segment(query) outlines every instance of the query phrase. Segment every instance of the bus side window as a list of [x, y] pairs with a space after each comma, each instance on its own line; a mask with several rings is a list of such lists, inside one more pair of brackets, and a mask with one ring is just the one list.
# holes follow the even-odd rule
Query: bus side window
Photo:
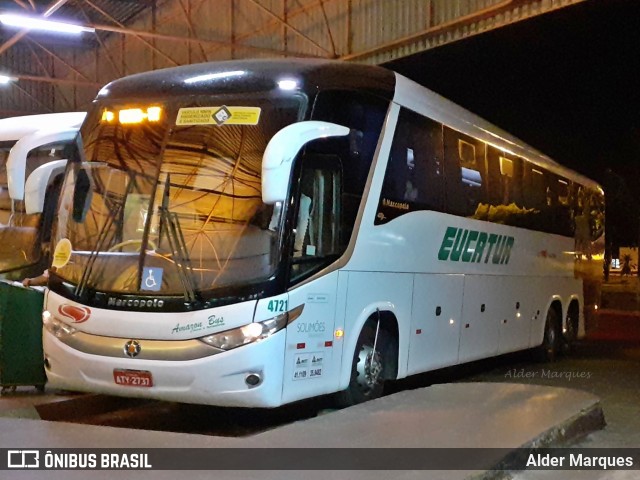
[[524, 168], [522, 159], [491, 146], [487, 146], [488, 191], [487, 198], [487, 207], [477, 210], [476, 218], [509, 225], [530, 228], [533, 212], [524, 208], [523, 192], [524, 184]]
[[345, 249], [351, 238], [375, 151], [377, 147], [382, 127], [389, 105], [389, 101], [372, 95], [356, 91], [326, 90], [319, 93], [313, 107], [312, 119], [332, 122], [351, 128], [356, 135], [349, 139], [359, 138], [355, 145], [346, 140], [342, 143], [338, 140], [323, 142], [314, 142], [308, 146], [307, 152], [338, 154], [342, 160], [342, 184], [340, 237], [341, 249]]
[[485, 215], [480, 210], [486, 209], [486, 190], [487, 176], [485, 154], [485, 144], [470, 137], [445, 126], [444, 131], [444, 145], [446, 192], [446, 209], [448, 213], [462, 216], [473, 217]]
[[574, 236], [575, 223], [574, 220], [575, 213], [572, 207], [570, 195], [571, 187], [571, 182], [566, 179], [557, 177], [557, 183], [557, 201], [555, 217], [556, 230], [559, 234], [567, 236]]
[[444, 207], [444, 190], [441, 125], [423, 116], [403, 108], [400, 112], [383, 183], [375, 224], [385, 223], [405, 213], [416, 210], [429, 210], [442, 211]]

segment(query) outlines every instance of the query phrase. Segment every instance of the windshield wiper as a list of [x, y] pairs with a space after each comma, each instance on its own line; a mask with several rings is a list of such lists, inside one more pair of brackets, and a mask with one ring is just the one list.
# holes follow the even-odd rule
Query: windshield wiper
[[91, 251], [80, 280], [77, 285], [74, 293], [79, 297], [83, 295], [91, 277], [96, 260], [98, 256], [98, 252], [102, 251], [106, 240], [113, 224], [115, 220], [119, 215], [122, 209], [123, 202], [114, 202], [113, 209], [109, 211], [109, 214], [98, 234], [95, 249]]
[[160, 213], [159, 245], [162, 241], [163, 233], [166, 233], [167, 238], [178, 274], [181, 283], [183, 288], [185, 300], [192, 303], [196, 300], [194, 287], [193, 272], [186, 244], [179, 221], [178, 214], [174, 212], [170, 212], [168, 207], [170, 190], [170, 174], [167, 174]]

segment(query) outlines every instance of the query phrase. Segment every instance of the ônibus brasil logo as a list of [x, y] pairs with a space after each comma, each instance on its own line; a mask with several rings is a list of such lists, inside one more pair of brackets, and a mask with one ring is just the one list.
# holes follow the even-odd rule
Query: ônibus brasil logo
[[70, 319], [75, 323], [83, 323], [89, 319], [91, 314], [91, 310], [87, 307], [82, 307], [71, 305], [63, 304], [58, 307], [58, 313], [61, 315]]

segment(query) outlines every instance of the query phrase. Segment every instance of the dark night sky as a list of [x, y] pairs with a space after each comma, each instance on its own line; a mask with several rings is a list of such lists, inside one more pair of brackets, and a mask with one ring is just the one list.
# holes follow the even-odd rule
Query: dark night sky
[[598, 181], [605, 186], [608, 204], [608, 234], [615, 245], [637, 242], [640, 193], [640, 44], [640, 0], [588, 0], [582, 3], [387, 64], [391, 68], [439, 93], [514, 135], [563, 164]]

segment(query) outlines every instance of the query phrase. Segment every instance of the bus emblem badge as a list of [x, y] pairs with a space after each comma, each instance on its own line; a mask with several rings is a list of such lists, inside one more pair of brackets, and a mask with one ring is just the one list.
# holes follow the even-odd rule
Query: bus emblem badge
[[82, 323], [86, 321], [90, 318], [91, 314], [91, 310], [87, 307], [81, 307], [73, 305], [63, 304], [58, 307], [58, 313], [63, 316], [71, 320], [75, 323]]
[[128, 356], [132, 358], [136, 357], [140, 352], [141, 351], [141, 347], [140, 343], [134, 340], [129, 340], [131, 341], [126, 342], [124, 346], [124, 353]]

